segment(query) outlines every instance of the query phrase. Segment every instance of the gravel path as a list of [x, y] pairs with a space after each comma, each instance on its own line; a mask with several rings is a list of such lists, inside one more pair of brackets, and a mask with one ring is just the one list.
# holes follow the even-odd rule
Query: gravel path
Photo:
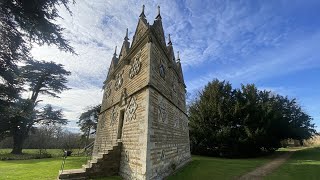
[[268, 174], [272, 172], [286, 161], [288, 160], [290, 156], [295, 152], [293, 151], [289, 151], [291, 152], [287, 152], [277, 157], [273, 160], [259, 167], [248, 173], [244, 175], [239, 178], [241, 180], [260, 180]]

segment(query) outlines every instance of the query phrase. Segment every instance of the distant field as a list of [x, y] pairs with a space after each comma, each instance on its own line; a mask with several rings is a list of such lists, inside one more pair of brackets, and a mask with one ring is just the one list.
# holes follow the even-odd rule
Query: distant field
[[294, 153], [290, 159], [278, 169], [267, 177], [266, 179], [272, 179], [287, 180], [285, 179], [292, 180], [316, 180], [320, 179], [320, 147], [312, 147], [314, 148], [309, 148], [300, 150]]

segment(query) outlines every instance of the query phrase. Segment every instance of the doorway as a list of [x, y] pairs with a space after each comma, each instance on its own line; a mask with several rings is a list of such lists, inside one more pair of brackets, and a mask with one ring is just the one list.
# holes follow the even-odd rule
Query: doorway
[[124, 109], [120, 111], [120, 115], [118, 130], [117, 139], [121, 139], [122, 137], [123, 124], [125, 111]]

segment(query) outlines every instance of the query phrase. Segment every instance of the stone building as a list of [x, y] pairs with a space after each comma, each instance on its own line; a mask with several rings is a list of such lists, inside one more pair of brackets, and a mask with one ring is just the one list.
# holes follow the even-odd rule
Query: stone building
[[92, 158], [82, 169], [74, 170], [66, 170], [60, 175], [60, 179], [66, 179], [84, 177], [106, 176], [119, 174], [125, 179], [162, 179], [170, 174], [191, 160], [189, 139], [188, 120], [186, 112], [186, 101], [185, 97], [186, 91], [179, 55], [175, 57], [172, 43], [169, 34], [168, 43], [166, 43], [160, 12], [160, 7], [158, 7], [158, 13], [152, 25], [147, 22], [144, 12], [144, 7], [139, 17], [138, 24], [130, 46], [127, 30], [119, 55], [115, 52], [112, 59], [107, 78], [104, 83], [104, 93]]

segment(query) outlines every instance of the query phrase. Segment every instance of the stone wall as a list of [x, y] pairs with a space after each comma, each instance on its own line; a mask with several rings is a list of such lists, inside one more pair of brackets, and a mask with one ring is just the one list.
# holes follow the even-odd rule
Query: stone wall
[[[151, 45], [151, 75], [149, 92], [150, 90], [149, 105], [149, 119], [147, 163], [147, 173], [148, 171], [147, 179], [162, 179], [167, 176], [175, 170], [183, 165], [191, 159], [189, 141], [188, 119], [186, 114], [185, 97], [185, 89], [183, 84], [178, 81], [178, 76], [173, 66], [166, 56], [161, 53], [161, 49], [155, 45]], [[165, 75], [161, 75], [159, 68], [162, 64], [165, 69]]]
[[[116, 143], [118, 138], [117, 139], [121, 118], [121, 113], [124, 113], [124, 118], [122, 132], [122, 146], [120, 168], [119, 174], [126, 179], [137, 177], [142, 180], [145, 175], [146, 171], [147, 128], [148, 94], [147, 84], [149, 80], [149, 55], [150, 57], [149, 48], [149, 44], [146, 43], [138, 50], [129, 56], [130, 60], [128, 64], [119, 61], [119, 68], [116, 69], [114, 78], [110, 77], [107, 81], [105, 88], [104, 98], [102, 104], [102, 109], [99, 118], [99, 123], [94, 148], [94, 154], [102, 152], [111, 145]], [[132, 70], [134, 66], [136, 70]], [[120, 81], [122, 85], [118, 85]], [[118, 81], [120, 77], [122, 80]]]

